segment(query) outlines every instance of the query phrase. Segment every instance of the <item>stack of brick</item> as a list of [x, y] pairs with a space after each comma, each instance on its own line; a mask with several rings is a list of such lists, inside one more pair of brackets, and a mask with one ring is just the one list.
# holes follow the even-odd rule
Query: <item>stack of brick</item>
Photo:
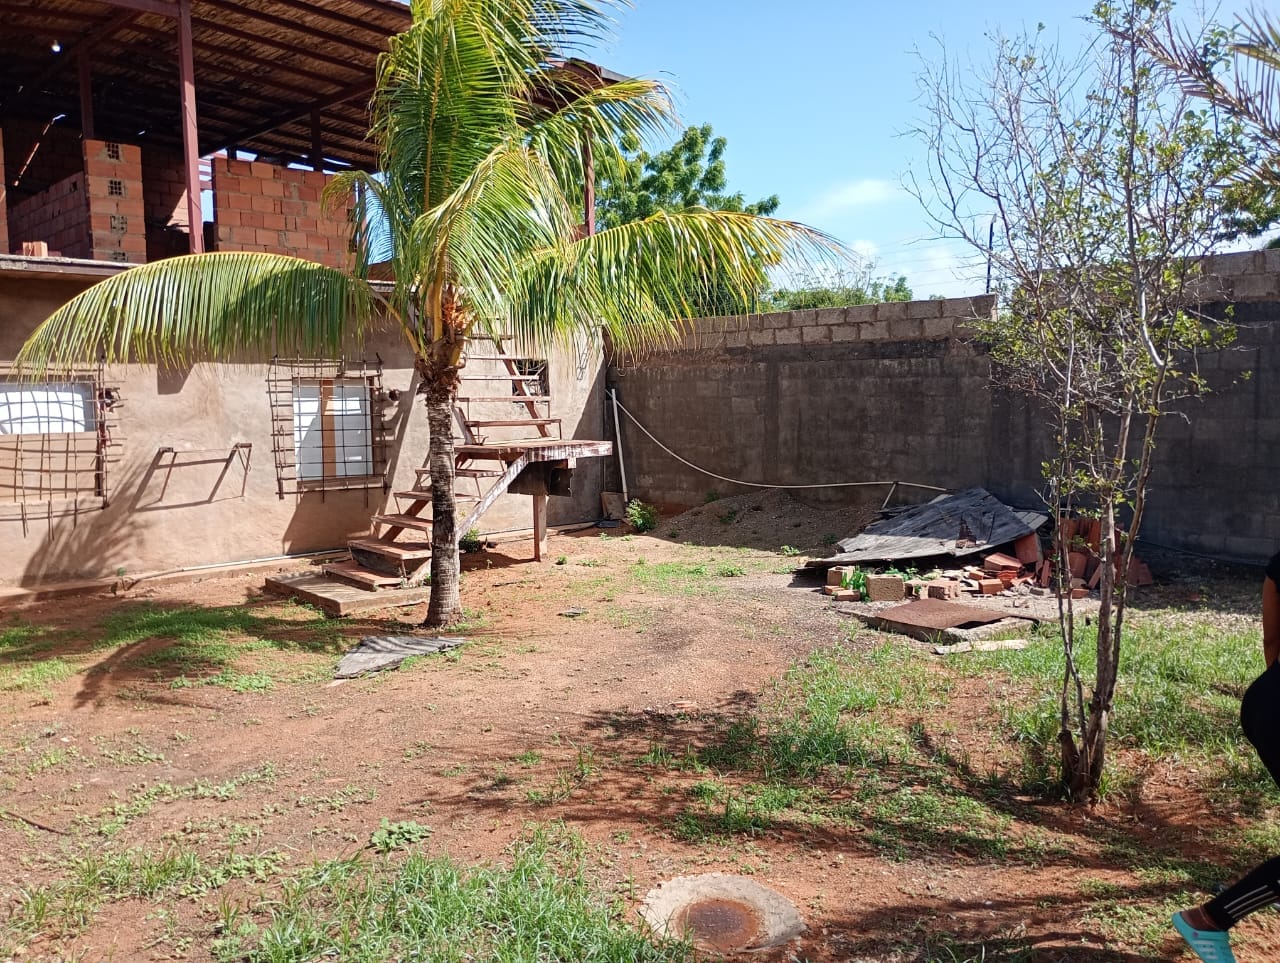
[[135, 145], [86, 139], [83, 143], [85, 187], [88, 205], [91, 251], [89, 256], [96, 260], [138, 263], [146, 262], [146, 244], [141, 149]]
[[215, 245], [218, 250], [258, 251], [293, 255], [337, 267], [346, 267], [350, 262], [350, 224], [344, 211], [327, 211], [321, 196], [328, 179], [323, 173], [285, 168], [259, 161], [248, 162], [219, 157], [213, 160], [213, 185], [215, 201]]
[[13, 204], [8, 213], [8, 245], [6, 252], [10, 250], [20, 252], [25, 242], [44, 242], [51, 254], [68, 257], [91, 258], [89, 209], [84, 173], [76, 173], [55, 183], [45, 190]]

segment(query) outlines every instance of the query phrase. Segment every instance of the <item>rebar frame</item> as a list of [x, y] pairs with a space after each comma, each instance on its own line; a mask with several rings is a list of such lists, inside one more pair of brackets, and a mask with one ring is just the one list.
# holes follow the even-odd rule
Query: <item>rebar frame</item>
[[110, 505], [111, 468], [119, 459], [122, 445], [118, 412], [123, 405], [118, 387], [107, 384], [104, 364], [52, 371], [35, 383], [8, 363], [0, 362], [0, 383], [35, 387], [59, 385], [84, 385], [93, 410], [94, 425], [83, 432], [32, 432], [0, 435], [0, 520], [21, 520], [26, 535], [32, 520], [99, 510]]
[[[267, 384], [272, 421], [272, 448], [276, 469], [278, 497], [318, 492], [360, 490], [367, 492], [374, 489], [387, 490], [388, 440], [392, 427], [382, 416], [385, 396], [382, 383], [382, 361], [349, 361], [345, 359], [276, 359], [269, 365]], [[301, 477], [296, 441], [295, 401], [298, 386], [316, 384], [320, 386], [363, 383], [368, 391], [369, 441], [347, 444], [346, 431], [334, 427], [323, 414], [319, 417], [323, 457], [318, 477]], [[364, 475], [339, 474], [336, 467], [347, 463], [347, 456], [357, 449], [370, 455], [369, 473]]]

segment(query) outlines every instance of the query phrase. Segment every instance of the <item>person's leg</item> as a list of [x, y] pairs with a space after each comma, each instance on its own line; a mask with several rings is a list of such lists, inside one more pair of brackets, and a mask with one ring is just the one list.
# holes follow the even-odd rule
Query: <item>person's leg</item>
[[[1265, 862], [1206, 903], [1173, 915], [1174, 927], [1205, 963], [1232, 963], [1235, 959], [1229, 947], [1227, 931], [1246, 916], [1280, 898], [1280, 856]], [[1280, 659], [1251, 684], [1242, 700], [1240, 717], [1242, 729], [1275, 782], [1280, 786]]]

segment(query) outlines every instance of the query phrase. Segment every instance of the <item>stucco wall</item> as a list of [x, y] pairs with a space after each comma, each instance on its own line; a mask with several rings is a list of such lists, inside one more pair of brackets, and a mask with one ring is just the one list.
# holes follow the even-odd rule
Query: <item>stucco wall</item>
[[[265, 366], [203, 364], [181, 372], [158, 371], [152, 366], [118, 366], [108, 372], [107, 383], [120, 386], [120, 461], [112, 467], [111, 504], [107, 509], [69, 514], [67, 504], [28, 505], [26, 534], [18, 507], [0, 504], [0, 586], [115, 575], [121, 569], [132, 574], [340, 547], [348, 536], [368, 531], [368, 518], [391, 498], [380, 490], [277, 496]], [[393, 489], [409, 489], [428, 449], [425, 413], [413, 395], [411, 360], [392, 334], [368, 344], [366, 358], [382, 355], [385, 388], [401, 388], [399, 444], [390, 452]], [[565, 417], [566, 437], [599, 438], [603, 429], [601, 359], [598, 349], [587, 349], [580, 364], [574, 350], [555, 352], [550, 360], [555, 415]], [[84, 287], [86, 282], [0, 277], [0, 359], [11, 358], [37, 322]], [[600, 463], [584, 462], [575, 483], [576, 497], [549, 500], [550, 522], [560, 524], [598, 518]], [[507, 495], [481, 520], [484, 533], [531, 527], [531, 498]], [[236, 442], [252, 443], [252, 467], [246, 479], [236, 460], [227, 467], [226, 457]], [[174, 448], [179, 455], [170, 474], [161, 448]]]
[[[990, 388], [990, 360], [966, 338], [968, 320], [995, 310], [993, 298], [979, 297], [700, 321], [681, 344], [609, 370], [620, 399], [667, 447], [714, 472], [739, 479], [794, 485], [830, 482], [896, 480], [953, 488], [980, 484], [1018, 505], [1037, 506], [1043, 485], [1039, 468], [1047, 452], [1041, 419], [1021, 397]], [[1246, 561], [1264, 561], [1280, 544], [1280, 251], [1212, 258], [1213, 289], [1236, 300], [1237, 344], [1201, 362], [1216, 390], [1205, 399], [1182, 403], [1187, 418], [1164, 421], [1145, 534], [1153, 541]], [[710, 491], [725, 495], [747, 490], [694, 472], [662, 451], [624, 418], [622, 440], [632, 494], [673, 510], [703, 503]], [[796, 492], [806, 499], [880, 502], [887, 488]]]

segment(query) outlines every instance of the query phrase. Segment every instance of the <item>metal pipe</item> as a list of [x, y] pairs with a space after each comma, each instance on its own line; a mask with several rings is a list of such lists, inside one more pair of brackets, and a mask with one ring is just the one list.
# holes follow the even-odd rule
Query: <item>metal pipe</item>
[[618, 457], [624, 501], [624, 505], [630, 502], [622, 440], [619, 415], [619, 405], [615, 388], [610, 390], [612, 401]]

